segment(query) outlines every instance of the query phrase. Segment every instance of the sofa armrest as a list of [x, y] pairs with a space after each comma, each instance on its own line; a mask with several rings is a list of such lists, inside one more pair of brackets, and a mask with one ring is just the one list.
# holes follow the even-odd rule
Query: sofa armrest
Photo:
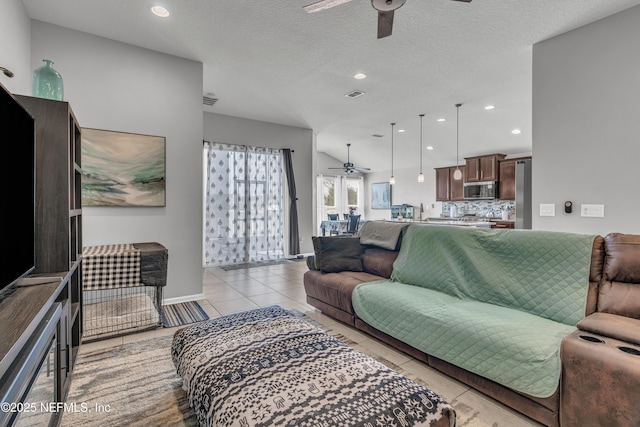
[[613, 314], [598, 312], [590, 315], [586, 317], [577, 324], [578, 329], [599, 335], [613, 338], [628, 342], [633, 344], [640, 345], [640, 319], [632, 318]]

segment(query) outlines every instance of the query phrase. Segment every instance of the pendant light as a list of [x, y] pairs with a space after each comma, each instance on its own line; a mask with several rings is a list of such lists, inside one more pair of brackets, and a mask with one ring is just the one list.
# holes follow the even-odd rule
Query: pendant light
[[420, 170], [418, 175], [417, 180], [420, 183], [424, 182], [425, 178], [423, 172], [422, 167], [423, 147], [422, 149], [423, 143], [423, 122], [424, 114], [420, 114], [420, 166]]
[[394, 143], [393, 145], [394, 137], [394, 127], [396, 123], [391, 123], [391, 175], [389, 181], [390, 185], [394, 185], [396, 181], [393, 172], [393, 159]]
[[459, 107], [463, 105], [460, 102], [459, 104], [455, 104], [456, 108], [456, 169], [454, 172], [453, 176], [454, 180], [460, 180], [462, 177], [462, 173], [459, 168]]

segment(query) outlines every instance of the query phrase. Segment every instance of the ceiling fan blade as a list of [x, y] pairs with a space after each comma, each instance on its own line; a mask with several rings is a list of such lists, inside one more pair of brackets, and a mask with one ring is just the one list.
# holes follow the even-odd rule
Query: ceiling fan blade
[[473, 0], [451, 0], [453, 1], [464, 2], [469, 3]]
[[378, 29], [377, 38], [380, 39], [391, 35], [392, 31], [394, 15], [394, 10], [389, 11], [379, 11], [378, 18]]
[[370, 168], [356, 167], [352, 169], [359, 172], [365, 171], [369, 171], [371, 170]]
[[308, 13], [312, 13], [317, 12], [331, 8], [351, 1], [352, 0], [321, 0], [303, 7], [304, 10]]

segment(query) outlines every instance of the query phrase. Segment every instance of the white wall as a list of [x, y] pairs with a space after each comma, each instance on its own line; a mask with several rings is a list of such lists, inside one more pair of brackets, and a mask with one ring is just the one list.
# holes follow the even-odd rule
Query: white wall
[[2, 29], [2, 35], [0, 38], [0, 66], [5, 67], [15, 73], [13, 78], [7, 77], [0, 71], [0, 83], [13, 93], [26, 95], [30, 95], [31, 89], [31, 21], [27, 13], [21, 0], [3, 0], [0, 10], [0, 29]]
[[[394, 170], [394, 175], [397, 183], [391, 187], [391, 204], [407, 204], [419, 207], [422, 202], [424, 209], [423, 218], [439, 216], [442, 208], [442, 202], [435, 202], [435, 171], [430, 167], [422, 169], [425, 176], [425, 180], [422, 184], [417, 181], [418, 167], [415, 168]], [[390, 177], [390, 171], [386, 172], [370, 173], [365, 174], [365, 218], [369, 220], [390, 219], [391, 215], [390, 209], [378, 210], [371, 209], [371, 183], [388, 182]]]
[[164, 293], [165, 298], [176, 298], [202, 294], [202, 235], [201, 226], [202, 186], [201, 175], [202, 153], [202, 64], [37, 21], [32, 21], [32, 39], [31, 69], [39, 67], [43, 58], [51, 59], [64, 78], [65, 100], [69, 101], [81, 126], [85, 127], [162, 136], [166, 136], [166, 207], [144, 208], [126, 208], [88, 207], [83, 209], [83, 244], [88, 245], [156, 241], [166, 246], [169, 252], [168, 283]]
[[311, 237], [313, 232], [314, 210], [315, 166], [314, 168], [315, 137], [311, 129], [304, 129], [248, 119], [204, 112], [204, 139], [208, 141], [238, 145], [249, 145], [270, 148], [289, 148], [295, 151], [292, 155], [298, 200], [299, 234], [301, 239], [300, 246], [301, 253], [308, 253], [313, 252]]
[[[638, 95], [640, 91], [640, 57], [637, 46], [640, 39], [640, 5], [533, 46], [533, 229], [540, 229], [605, 234], [611, 232], [640, 233], [638, 186], [640, 182], [640, 128]], [[605, 204], [605, 218], [580, 218], [579, 204]], [[538, 215], [540, 203], [553, 203], [556, 207], [556, 217], [542, 217]], [[564, 202], [568, 200], [574, 202], [573, 214], [564, 214]]]
[[[316, 166], [317, 174], [336, 176], [341, 175], [345, 175], [341, 169], [328, 169], [331, 168], [342, 168], [346, 160], [346, 156], [344, 161], [339, 160], [323, 152], [318, 152], [315, 157], [316, 161]], [[362, 174], [358, 173], [354, 173], [354, 176], [362, 176]]]

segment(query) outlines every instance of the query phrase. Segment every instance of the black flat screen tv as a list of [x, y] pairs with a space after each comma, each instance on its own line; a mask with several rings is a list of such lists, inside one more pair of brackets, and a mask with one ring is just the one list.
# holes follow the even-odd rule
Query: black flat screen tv
[[1, 265], [0, 282], [0, 301], [11, 292], [19, 280], [35, 269], [35, 120], [28, 112], [4, 86], [0, 83], [0, 141], [4, 151], [0, 175], [1, 182], [0, 197], [2, 201], [4, 223], [0, 241], [0, 261]]

